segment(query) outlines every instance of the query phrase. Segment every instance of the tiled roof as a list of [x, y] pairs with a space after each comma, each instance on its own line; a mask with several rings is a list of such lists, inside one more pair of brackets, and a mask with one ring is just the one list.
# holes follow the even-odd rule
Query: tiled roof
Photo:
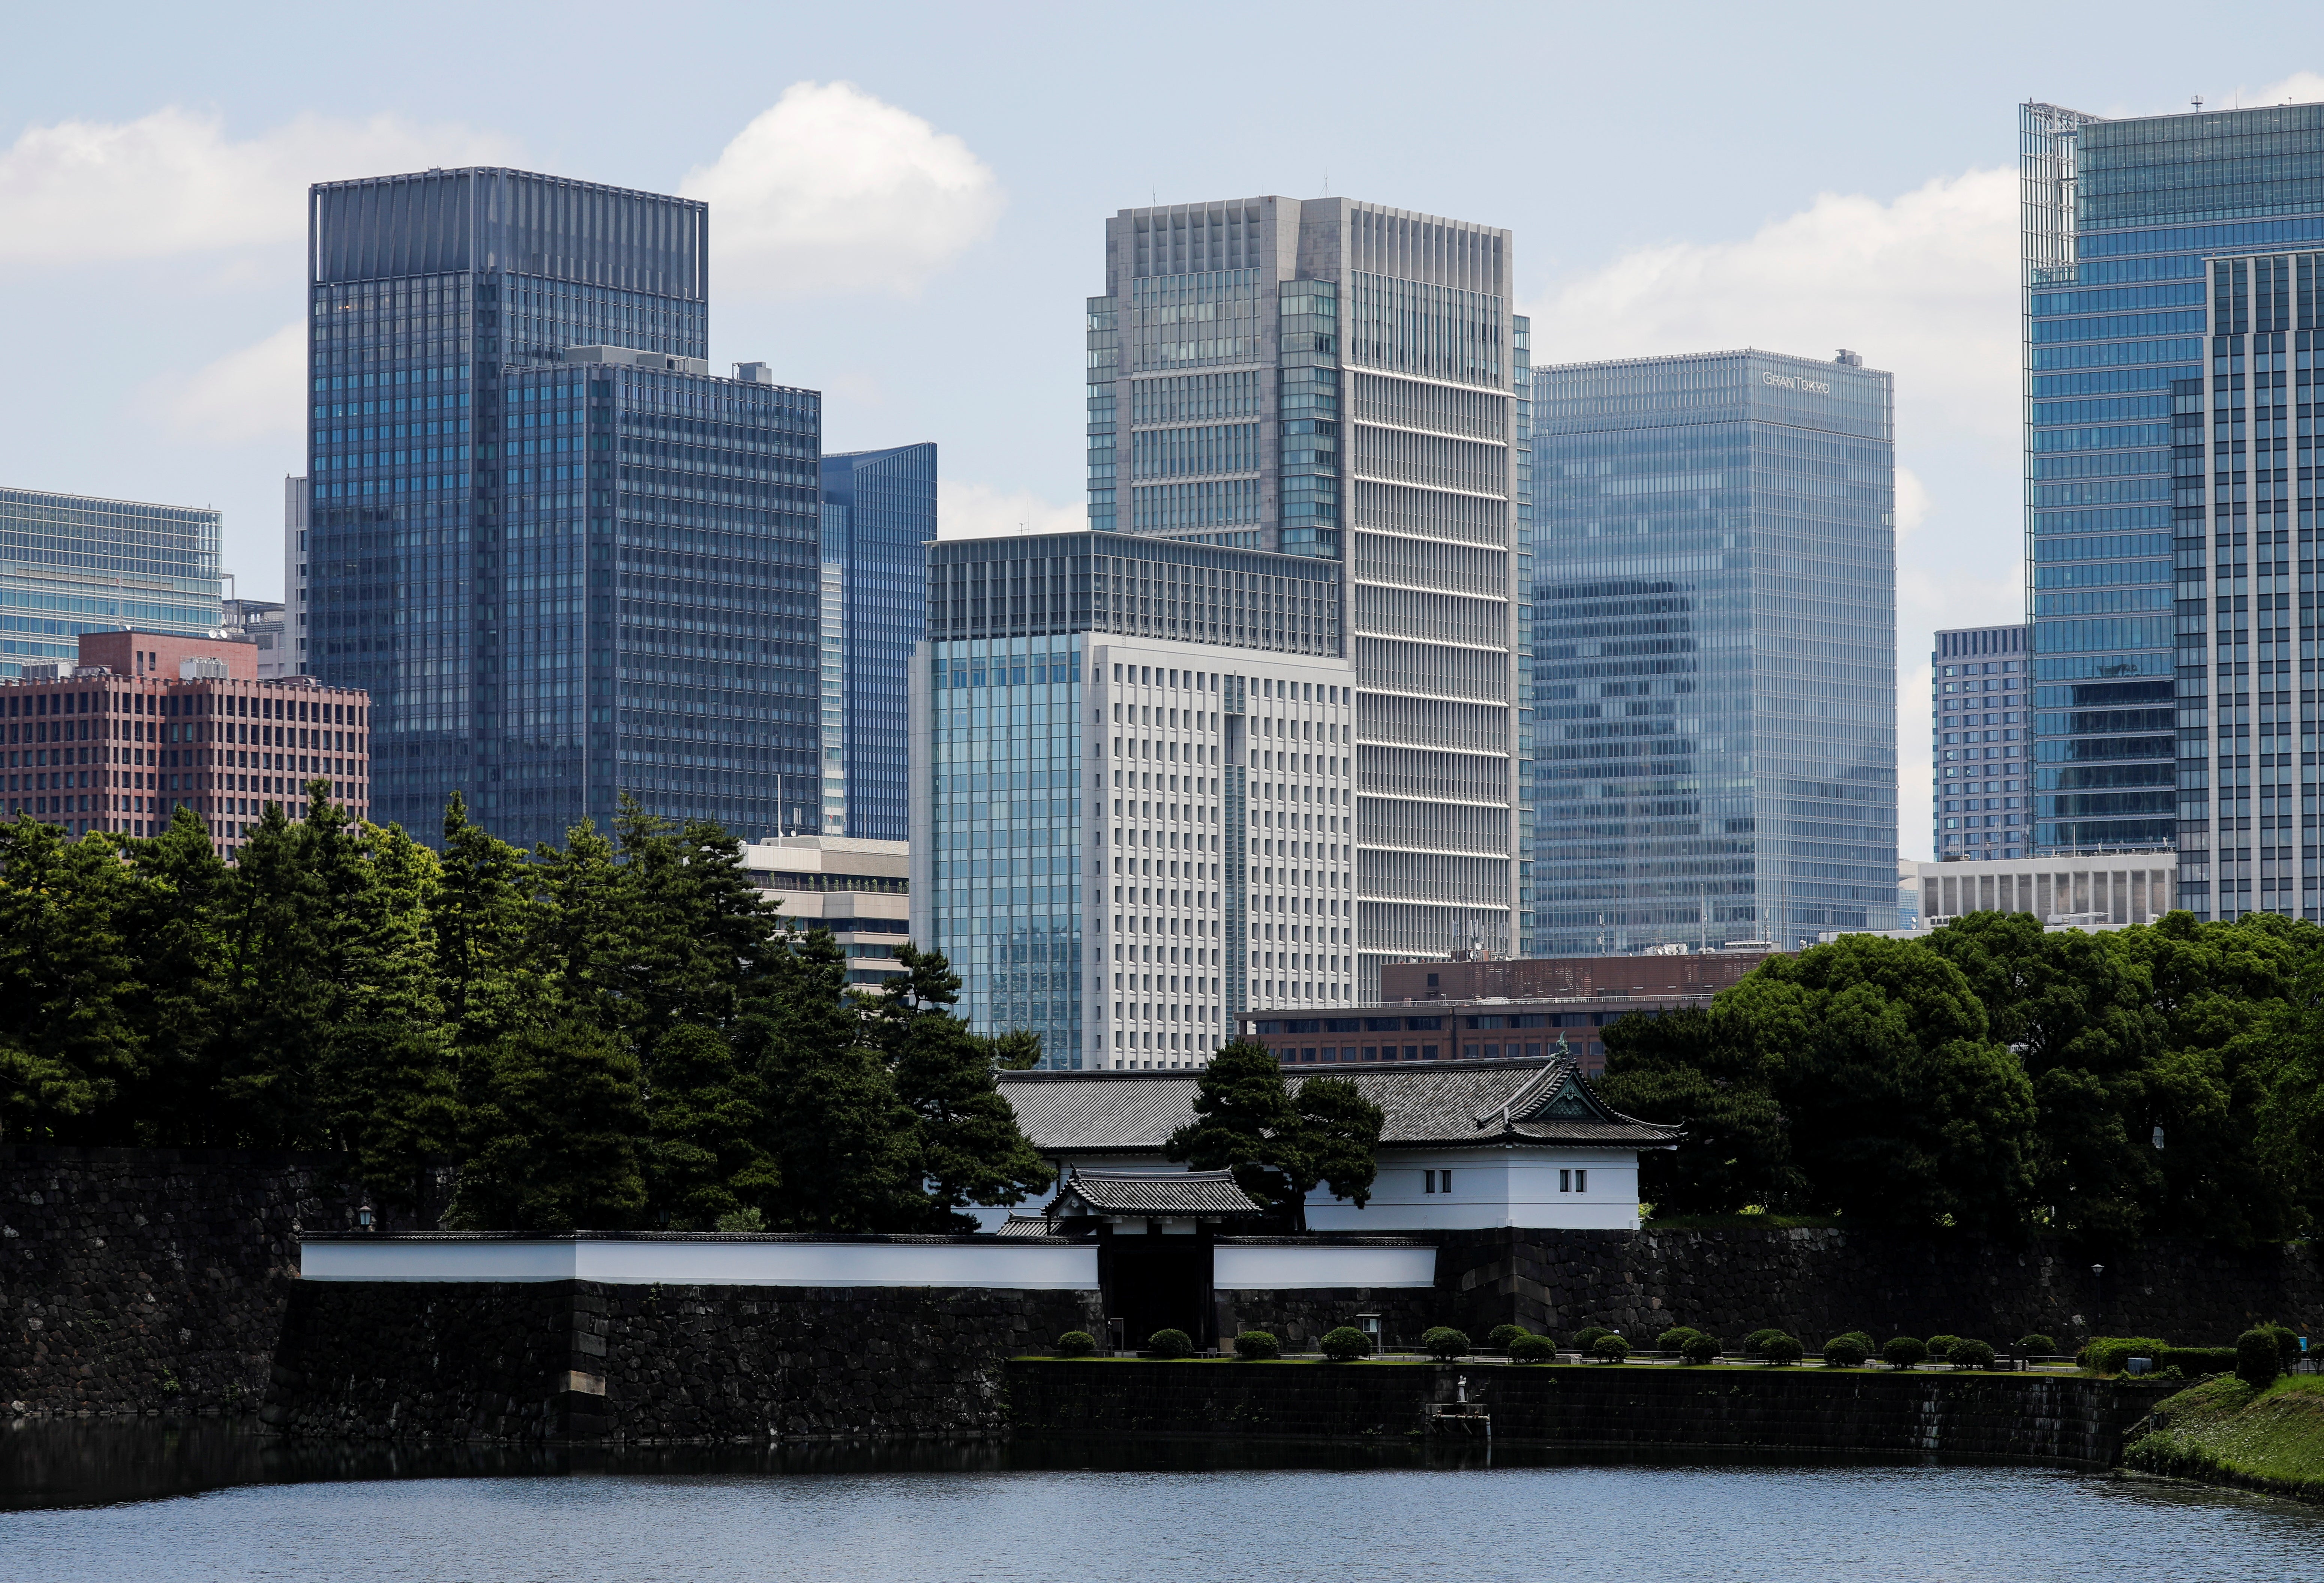
[[[1293, 1087], [1313, 1077], [1348, 1080], [1383, 1110], [1382, 1147], [1421, 1146], [1504, 1141], [1563, 1145], [1609, 1144], [1654, 1147], [1675, 1142], [1683, 1131], [1621, 1115], [1604, 1105], [1569, 1058], [1526, 1061], [1420, 1063], [1286, 1072]], [[998, 1074], [1001, 1091], [1011, 1101], [1021, 1130], [1038, 1148], [1055, 1153], [1160, 1153], [1171, 1134], [1192, 1120], [1199, 1071], [1170, 1072], [1015, 1072]]]
[[994, 1233], [999, 1237], [1010, 1239], [1040, 1238], [1050, 1237], [1055, 1224], [1044, 1214], [1010, 1213], [1003, 1226]]
[[1264, 1208], [1248, 1197], [1226, 1171], [1204, 1172], [1165, 1171], [1139, 1172], [1084, 1171], [1070, 1171], [1059, 1192], [1059, 1207], [1076, 1200], [1093, 1212], [1103, 1215], [1216, 1219], [1246, 1219], [1265, 1214]]

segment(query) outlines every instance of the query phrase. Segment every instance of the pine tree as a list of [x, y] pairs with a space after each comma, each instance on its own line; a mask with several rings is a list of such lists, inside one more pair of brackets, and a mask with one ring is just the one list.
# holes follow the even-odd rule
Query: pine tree
[[1275, 1057], [1263, 1045], [1239, 1040], [1220, 1047], [1198, 1079], [1193, 1121], [1172, 1135], [1167, 1156], [1199, 1170], [1228, 1169], [1245, 1193], [1298, 1231], [1305, 1229], [1305, 1200], [1318, 1184], [1360, 1205], [1368, 1202], [1382, 1118], [1379, 1109], [1345, 1079], [1302, 1079], [1295, 1095]]
[[657, 1044], [650, 1065], [650, 1123], [652, 1137], [646, 1167], [651, 1205], [675, 1230], [714, 1230], [721, 1218], [748, 1207], [764, 1210], [780, 1183], [776, 1165], [756, 1143], [764, 1116], [754, 1092], [756, 1085], [740, 1070], [725, 1037], [696, 1023], [670, 1028]]
[[96, 834], [68, 843], [55, 827], [22, 817], [0, 826], [0, 1137], [10, 1140], [85, 1141], [84, 1125], [138, 1079], [142, 1047], [129, 1009], [139, 988], [120, 926], [127, 882], [113, 838]]
[[482, 1102], [470, 1113], [471, 1146], [447, 1223], [479, 1229], [564, 1231], [620, 1229], [634, 1224], [647, 1204], [641, 1157], [646, 1125], [636, 1060], [614, 1035], [590, 1021], [577, 1017], [519, 1029], [494, 1046]]
[[221, 1098], [235, 1121], [235, 1142], [259, 1146], [323, 1147], [330, 1141], [318, 1058], [327, 1041], [331, 996], [325, 974], [327, 896], [311, 864], [308, 833], [287, 819], [280, 805], [269, 801], [254, 831], [243, 842], [224, 910], [225, 980], [218, 1034]]
[[220, 915], [233, 880], [198, 816], [181, 805], [159, 836], [145, 839], [116, 837], [127, 863], [120, 925], [125, 952], [136, 969], [125, 1006], [143, 1056], [141, 1075], [107, 1115], [121, 1135], [152, 1145], [204, 1145], [232, 1141], [235, 1129], [222, 1103], [219, 1011], [226, 960]]
[[447, 805], [435, 905], [430, 918], [438, 979], [451, 1046], [462, 1072], [480, 1081], [488, 1049], [537, 1011], [543, 991], [542, 973], [530, 954], [536, 925], [533, 879], [522, 852], [468, 820], [464, 796], [455, 790]]

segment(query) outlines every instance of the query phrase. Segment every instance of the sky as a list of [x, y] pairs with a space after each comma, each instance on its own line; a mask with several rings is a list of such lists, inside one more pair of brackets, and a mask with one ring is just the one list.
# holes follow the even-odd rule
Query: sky
[[282, 477], [300, 470], [304, 191], [309, 182], [459, 163], [499, 163], [708, 199], [712, 207], [711, 364], [768, 360], [781, 382], [824, 391], [828, 450], [937, 441], [945, 536], [1075, 528], [1082, 517], [1082, 299], [1102, 287], [1102, 217], [1133, 204], [1328, 192], [1510, 228], [1536, 364], [1754, 345], [1818, 357], [1847, 345], [1897, 376], [1900, 854], [1928, 856], [1927, 653], [1932, 630], [2020, 618], [2023, 578], [2015, 170], [2015, 106], [2033, 97], [2104, 115], [2324, 98], [2324, 43], [2296, 58], [2250, 42], [2317, 36], [2306, 7], [2241, 5], [2234, 29], [2189, 29], [2184, 5], [1396, 5], [1253, 6], [602, 5], [11, 7], [0, 63], [0, 336], [19, 372], [0, 382], [0, 483], [222, 509], [226, 566], [246, 596], [280, 597]]

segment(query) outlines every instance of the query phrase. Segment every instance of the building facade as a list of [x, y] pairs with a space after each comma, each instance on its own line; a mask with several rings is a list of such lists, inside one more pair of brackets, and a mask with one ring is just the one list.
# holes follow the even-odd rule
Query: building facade
[[906, 836], [906, 700], [911, 651], [920, 637], [926, 605], [926, 547], [936, 538], [936, 446], [926, 443], [879, 450], [828, 455], [822, 460], [823, 545], [821, 598], [821, 754], [823, 824], [827, 833], [899, 842]]
[[576, 819], [606, 817], [623, 789], [669, 817], [711, 817], [745, 833], [820, 824], [778, 810], [815, 807], [819, 400], [764, 382], [707, 375], [707, 209], [699, 202], [505, 170], [471, 169], [317, 185], [310, 195], [310, 414], [308, 525], [308, 662], [318, 676], [371, 692], [380, 714], [378, 815], [431, 839], [451, 789], [465, 788], [478, 819], [511, 841], [558, 840]]
[[894, 952], [908, 937], [908, 869], [905, 842], [811, 835], [781, 837], [742, 845], [742, 868], [770, 906], [779, 907], [782, 918], [801, 929], [827, 928], [847, 959], [847, 983], [873, 989], [905, 972]]
[[1250, 999], [1324, 1005], [1355, 998], [1355, 676], [1341, 654], [1341, 585], [1334, 566], [1318, 559], [1116, 534], [1068, 534], [943, 542], [929, 549], [927, 634], [915, 658], [911, 686], [913, 939], [946, 953], [967, 985], [964, 1009], [981, 1030], [1038, 1032], [1049, 1067], [1180, 1067], [1204, 1063]]
[[[2294, 576], [2295, 489], [2299, 313], [2288, 272], [2279, 316], [2273, 269], [2324, 241], [2324, 193], [2314, 175], [2324, 151], [2324, 106], [2310, 105], [2110, 119], [2032, 102], [2021, 107], [2026, 421], [2026, 489], [2036, 739], [2034, 850], [2046, 853], [2182, 851], [2187, 904], [2209, 916], [2307, 907], [2295, 796], [2293, 748], [2256, 756], [2231, 735], [2214, 747], [2209, 735], [2264, 724], [2290, 737], [2299, 705], [2289, 591], [2260, 597], [2250, 579]], [[2265, 279], [2239, 330], [2234, 327], [2238, 270], [2247, 287]], [[2261, 813], [2218, 812], [2226, 776], [2237, 781], [2228, 805], [2274, 804]], [[2250, 620], [2273, 609], [2281, 625]]]
[[1896, 791], [1893, 379], [1848, 352], [1832, 364], [1748, 351], [1541, 368], [1535, 375], [1535, 817], [1536, 934], [1544, 955], [1586, 954], [1757, 940], [1793, 949], [1827, 929], [1863, 927], [1894, 916]]
[[2030, 914], [2052, 927], [2150, 924], [2173, 909], [2175, 876], [2170, 854], [2132, 854], [2028, 857], [2014, 861], [1911, 863], [1909, 883], [1919, 890], [1918, 916], [1897, 931], [1907, 935], [1940, 927], [1967, 914], [1982, 911]]
[[309, 603], [308, 543], [312, 492], [308, 478], [295, 475], [284, 479], [283, 606], [283, 659], [288, 674], [309, 674], [308, 623]]
[[255, 648], [259, 679], [272, 679], [297, 672], [286, 627], [286, 608], [283, 603], [231, 597], [223, 600], [219, 633], [227, 638], [246, 640]]
[[1931, 652], [1932, 850], [1941, 860], [2017, 859], [2031, 855], [2032, 821], [2027, 783], [2031, 774], [2030, 628], [2022, 624], [1938, 631]]
[[198, 636], [217, 628], [221, 618], [220, 513], [211, 509], [165, 506], [0, 485], [0, 676], [19, 675], [26, 663], [60, 662], [68, 670], [77, 664], [78, 634], [133, 626], [157, 632]]
[[1347, 623], [1342, 653], [1357, 673], [1357, 972], [1367, 985], [1388, 955], [1517, 949], [1526, 930], [1521, 804], [1528, 743], [1526, 693], [1528, 355], [1525, 320], [1509, 313], [1514, 245], [1508, 231], [1338, 198], [1258, 198], [1122, 210], [1106, 225], [1106, 290], [1086, 304], [1091, 527], [1318, 559], [1339, 574]]
[[70, 837], [102, 830], [144, 837], [161, 833], [181, 805], [200, 815], [220, 855], [231, 861], [268, 804], [281, 804], [293, 818], [304, 814], [307, 786], [318, 779], [357, 819], [368, 816], [369, 702], [358, 692], [324, 686], [309, 677], [260, 678], [256, 646], [247, 640], [120, 630], [86, 634], [73, 662], [37, 661], [22, 677], [0, 681], [0, 716], [5, 733], [5, 809], [9, 816], [27, 815], [57, 824]]

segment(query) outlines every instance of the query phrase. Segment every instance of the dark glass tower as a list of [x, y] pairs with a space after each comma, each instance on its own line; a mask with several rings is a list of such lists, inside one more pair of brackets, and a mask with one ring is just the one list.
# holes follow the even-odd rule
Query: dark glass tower
[[1537, 936], [1545, 954], [1572, 955], [1762, 938], [1791, 950], [1830, 930], [1885, 927], [1895, 907], [1896, 812], [1893, 380], [1847, 352], [1834, 364], [1745, 351], [1542, 368], [1534, 376], [1536, 792], [1533, 880]]
[[2031, 856], [2026, 778], [2030, 728], [2027, 628], [2016, 625], [1939, 630], [1932, 652], [1932, 851], [1938, 861], [2016, 860]]
[[899, 842], [908, 838], [906, 686], [912, 649], [921, 636], [926, 603], [926, 547], [936, 538], [936, 446], [925, 444], [827, 456], [822, 461], [823, 520], [822, 764], [824, 833]]
[[[2294, 472], [2287, 428], [2306, 416], [2305, 391], [2284, 381], [2307, 351], [2294, 305], [2265, 296], [2236, 323], [2232, 301], [2262, 277], [2289, 286], [2292, 251], [2324, 239], [2324, 106], [2312, 105], [2108, 120], [2041, 103], [2021, 107], [2030, 621], [2034, 651], [2036, 849], [2045, 854], [2181, 849], [2183, 905], [2218, 915], [2260, 907], [2300, 912], [2299, 845], [2315, 841], [2312, 799], [2302, 837], [2292, 836], [2296, 791], [2285, 790], [2255, 816], [2249, 810], [2253, 772], [2292, 766], [2296, 748], [2252, 755], [2253, 726], [2288, 730], [2312, 664], [2293, 655], [2289, 601], [2294, 549]], [[2229, 854], [2213, 875], [2214, 832]], [[2282, 634], [2255, 653], [2253, 633]], [[2215, 828], [2214, 790], [2227, 798]], [[2156, 723], [2175, 709], [2175, 732]]]
[[810, 393], [706, 374], [706, 207], [693, 201], [499, 169], [468, 169], [317, 185], [310, 196], [309, 666], [322, 678], [373, 694], [376, 816], [432, 839], [450, 790], [464, 788], [477, 816], [510, 840], [556, 838], [577, 817], [604, 817], [624, 787], [671, 816], [712, 816], [754, 835], [776, 827], [785, 795], [810, 807], [818, 400]]

